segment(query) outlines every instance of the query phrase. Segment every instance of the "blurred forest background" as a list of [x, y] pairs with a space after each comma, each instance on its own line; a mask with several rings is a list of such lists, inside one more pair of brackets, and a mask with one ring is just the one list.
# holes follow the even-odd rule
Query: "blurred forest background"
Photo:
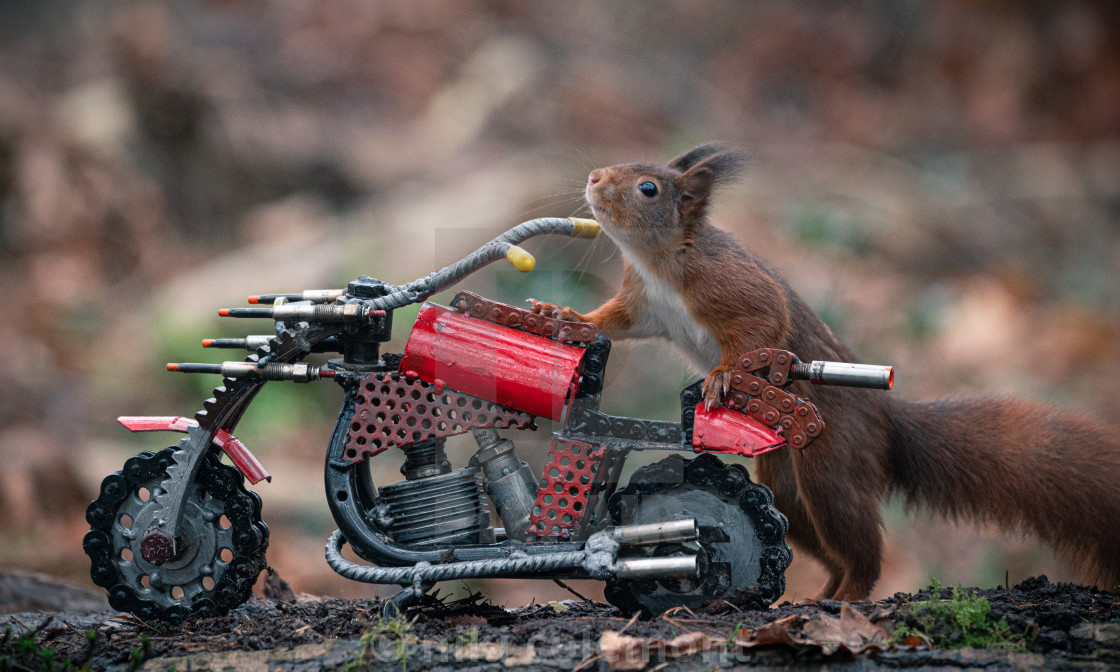
[[[634, 160], [665, 160], [699, 142], [722, 139], [752, 152], [750, 175], [719, 198], [714, 220], [771, 261], [863, 360], [896, 366], [896, 396], [914, 399], [978, 392], [1046, 400], [1116, 422], [1120, 407], [1120, 9], [1116, 2], [753, 2], [692, 0], [634, 3], [409, 0], [102, 2], [9, 0], [0, 5], [0, 290], [6, 306], [0, 336], [0, 566], [34, 569], [90, 584], [81, 544], [85, 510], [101, 479], [138, 451], [171, 445], [174, 435], [130, 435], [113, 421], [118, 415], [193, 415], [218, 378], [166, 373], [168, 361], [218, 361], [233, 354], [200, 349], [199, 338], [261, 333], [267, 325], [219, 322], [217, 308], [243, 305], [246, 295], [342, 285], [363, 272], [398, 283], [427, 274], [525, 218], [582, 214], [581, 192], [589, 168]], [[296, 591], [341, 596], [388, 594], [335, 577], [323, 561], [322, 543], [334, 528], [321, 490], [323, 454], [341, 395], [335, 385], [273, 383], [254, 403], [237, 432], [275, 477], [257, 487], [272, 534], [269, 561]], [[931, 574], [948, 584], [989, 586], [1043, 572], [1055, 580], [1075, 577], [1033, 540], [906, 510], [898, 501], [887, 503], [888, 555], [876, 596], [924, 586]], [[540, 263], [531, 275], [494, 265], [463, 286], [513, 304], [532, 296], [588, 309], [612, 294], [622, 272], [612, 243], [538, 239], [528, 244]], [[608, 412], [674, 419], [679, 389], [695, 378], [664, 345], [617, 344], [603, 406]], [[496, 602], [514, 605], [569, 596], [550, 582], [492, 582], [444, 589], [485, 589]], [[790, 600], [815, 595], [825, 575], [798, 553], [788, 575]], [[547, 446], [548, 428], [517, 440], [522, 457], [539, 469]], [[398, 479], [399, 455], [384, 454], [380, 483]], [[398, 352], [415, 313], [396, 317]], [[470, 453], [469, 440], [453, 449], [459, 467]], [[585, 594], [602, 596], [596, 584], [579, 584]]]

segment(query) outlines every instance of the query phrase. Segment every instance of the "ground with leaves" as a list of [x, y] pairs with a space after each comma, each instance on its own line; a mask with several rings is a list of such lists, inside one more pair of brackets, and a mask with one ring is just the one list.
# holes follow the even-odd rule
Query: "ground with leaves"
[[[285, 596], [278, 590], [272, 598], [257, 597], [224, 617], [172, 627], [100, 610], [86, 596], [67, 598], [65, 611], [28, 610], [0, 616], [0, 670], [325, 670], [547, 669], [692, 670], [749, 666], [813, 669], [822, 667], [882, 668], [1107, 669], [1120, 665], [1120, 594], [1033, 578], [1012, 587], [976, 591], [942, 588], [877, 601], [784, 603], [765, 612], [742, 611], [731, 601], [718, 602], [701, 611], [675, 610], [650, 620], [638, 620], [600, 603], [573, 601], [539, 604], [511, 610], [489, 605], [480, 595], [449, 602], [431, 598], [398, 619], [383, 619], [378, 601]], [[0, 577], [0, 611], [32, 603], [13, 601], [12, 576]], [[65, 591], [44, 581], [40, 595]]]

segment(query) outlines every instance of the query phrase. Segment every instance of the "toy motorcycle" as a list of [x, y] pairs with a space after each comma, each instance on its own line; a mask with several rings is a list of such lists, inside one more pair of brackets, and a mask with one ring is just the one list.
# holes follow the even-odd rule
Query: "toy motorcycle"
[[[803, 450], [825, 427], [812, 403], [783, 389], [794, 379], [888, 389], [894, 378], [890, 368], [826, 362], [801, 363], [791, 352], [767, 349], [744, 354], [732, 376], [732, 393], [721, 407], [705, 410], [698, 382], [682, 391], [680, 423], [609, 416], [598, 411], [610, 341], [589, 323], [561, 321], [461, 291], [448, 307], [423, 303], [402, 354], [381, 353], [380, 345], [390, 340], [393, 310], [423, 300], [503, 256], [524, 272], [535, 262], [517, 243], [544, 233], [594, 238], [599, 225], [584, 219], [537, 219], [519, 225], [447, 268], [400, 287], [362, 275], [344, 290], [310, 290], [298, 294], [249, 297], [255, 307], [219, 311], [224, 317], [273, 319], [276, 335], [203, 341], [203, 346], [249, 349], [246, 360], [211, 364], [168, 364], [169, 371], [222, 374], [223, 380], [195, 417], [123, 417], [119, 421], [133, 431], [170, 430], [186, 434], [174, 447], [134, 456], [102, 482], [99, 496], [86, 510], [91, 529], [83, 538], [94, 582], [107, 590], [111, 607], [148, 619], [175, 621], [227, 612], [246, 601], [265, 561], [270, 532], [261, 517], [261, 499], [245, 486], [271, 477], [232, 431], [266, 381], [335, 381], [344, 391], [341, 411], [325, 452], [326, 498], [338, 528], [326, 543], [326, 561], [338, 574], [357, 581], [403, 587], [385, 606], [403, 609], [439, 581], [484, 577], [605, 580], [607, 600], [627, 611], [654, 613], [678, 605], [695, 606], [729, 595], [762, 609], [782, 595], [791, 553], [785, 542], [787, 523], [766, 487], [752, 482], [743, 466], [724, 464], [713, 452], [752, 456], [787, 446]], [[561, 422], [539, 478], [498, 430], [535, 429], [538, 416]], [[390, 449], [404, 453], [403, 480], [378, 487], [371, 479], [370, 462]], [[470, 431], [479, 447], [467, 465], [454, 469], [444, 453], [445, 438]], [[667, 450], [667, 458], [636, 470], [624, 486], [618, 481], [631, 451]], [[341, 354], [319, 366], [303, 361], [315, 353]], [[344, 542], [367, 564], [354, 562], [340, 554]], [[220, 462], [223, 451], [234, 466]]]

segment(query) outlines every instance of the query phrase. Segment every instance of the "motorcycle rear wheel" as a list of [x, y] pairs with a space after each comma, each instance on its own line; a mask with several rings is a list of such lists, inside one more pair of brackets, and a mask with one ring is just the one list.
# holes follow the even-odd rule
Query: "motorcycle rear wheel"
[[678, 454], [636, 470], [626, 487], [613, 495], [609, 507], [613, 524], [640, 524], [695, 518], [701, 530], [701, 539], [687, 547], [679, 543], [635, 548], [657, 557], [697, 553], [701, 570], [697, 579], [609, 580], [604, 591], [609, 602], [628, 614], [639, 611], [648, 617], [678, 606], [695, 608], [719, 599], [732, 599], [737, 606], [765, 610], [785, 592], [784, 573], [793, 556], [784, 538], [789, 523], [773, 505], [773, 497], [767, 486], [752, 482], [746, 469], [739, 465], [728, 465], [707, 453], [689, 461]]

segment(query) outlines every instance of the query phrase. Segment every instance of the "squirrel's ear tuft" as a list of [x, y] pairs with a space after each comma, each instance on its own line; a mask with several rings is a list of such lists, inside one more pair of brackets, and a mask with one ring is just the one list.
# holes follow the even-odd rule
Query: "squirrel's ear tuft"
[[719, 186], [733, 180], [741, 174], [747, 164], [747, 158], [743, 154], [720, 145], [705, 145], [692, 151], [675, 161], [684, 164], [693, 161], [678, 179], [677, 183], [681, 196], [680, 210], [682, 215], [690, 219], [696, 219], [704, 216], [712, 193]]
[[703, 166], [712, 171], [714, 177], [712, 186], [717, 187], [738, 179], [746, 169], [749, 159], [745, 154], [734, 150], [727, 150], [712, 155], [699, 162], [695, 167]]
[[[709, 153], [685, 169], [679, 180], [682, 193], [686, 198], [706, 199], [718, 187], [737, 178], [747, 166], [747, 156], [734, 150], [725, 149], [721, 147], [720, 151]], [[693, 154], [714, 146], [706, 145], [689, 153]]]
[[746, 157], [727, 144], [718, 142], [701, 145], [675, 158], [668, 163], [667, 167], [685, 172], [699, 163], [717, 155], [726, 155], [738, 157], [739, 163], [734, 173], [738, 174], [746, 162]]

